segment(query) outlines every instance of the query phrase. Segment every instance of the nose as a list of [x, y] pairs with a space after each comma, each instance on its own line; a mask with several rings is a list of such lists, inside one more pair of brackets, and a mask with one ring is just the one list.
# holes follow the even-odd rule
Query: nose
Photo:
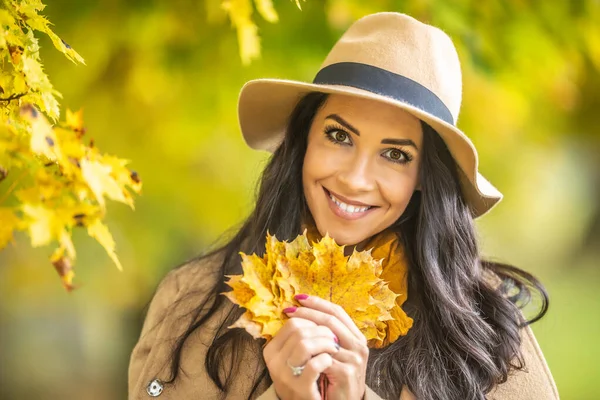
[[343, 186], [347, 189], [349, 193], [367, 192], [376, 188], [376, 181], [369, 157], [365, 156], [357, 156], [349, 160], [348, 164], [343, 166], [338, 174], [338, 179]]

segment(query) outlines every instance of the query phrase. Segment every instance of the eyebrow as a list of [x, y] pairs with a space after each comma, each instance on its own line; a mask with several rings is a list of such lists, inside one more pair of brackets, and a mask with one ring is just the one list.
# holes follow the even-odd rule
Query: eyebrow
[[345, 120], [343, 118], [336, 114], [330, 114], [324, 119], [332, 119], [334, 120], [345, 127], [349, 130], [356, 134], [357, 136], [361, 136], [358, 130]]
[[[330, 114], [324, 119], [332, 119], [334, 120], [358, 136], [360, 136], [360, 132], [354, 127], [340, 116], [336, 114]], [[410, 139], [398, 139], [386, 138], [381, 141], [382, 144], [388, 144], [406, 146], [411, 146], [418, 150], [417, 145]]]
[[410, 139], [384, 139], [380, 142], [383, 144], [388, 144], [404, 146], [411, 146], [418, 150], [418, 148], [416, 144]]

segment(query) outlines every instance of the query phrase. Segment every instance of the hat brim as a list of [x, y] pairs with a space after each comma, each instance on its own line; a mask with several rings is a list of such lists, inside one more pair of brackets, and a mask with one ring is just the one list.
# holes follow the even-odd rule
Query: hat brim
[[315, 84], [290, 80], [274, 79], [258, 79], [247, 82], [240, 92], [238, 107], [239, 124], [245, 141], [251, 148], [273, 152], [280, 144], [287, 128], [289, 118], [298, 101], [305, 95], [311, 92], [348, 95], [378, 101], [396, 106], [410, 113], [432, 127], [443, 139], [459, 167], [459, 177], [464, 196], [475, 218], [486, 213], [502, 199], [502, 194], [478, 172], [478, 158], [476, 149], [470, 139], [458, 128], [410, 104], [364, 90], [348, 86]]

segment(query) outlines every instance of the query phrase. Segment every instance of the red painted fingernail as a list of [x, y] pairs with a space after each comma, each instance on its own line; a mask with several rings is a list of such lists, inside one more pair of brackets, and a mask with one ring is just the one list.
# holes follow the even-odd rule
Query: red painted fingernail
[[339, 342], [339, 340], [337, 336], [334, 336], [334, 341], [337, 345]]
[[288, 313], [294, 313], [297, 309], [297, 307], [290, 307], [283, 309], [283, 312], [287, 314]]
[[309, 296], [305, 294], [297, 294], [299, 295], [295, 295], [295, 299], [298, 300], [304, 300], [308, 299]]

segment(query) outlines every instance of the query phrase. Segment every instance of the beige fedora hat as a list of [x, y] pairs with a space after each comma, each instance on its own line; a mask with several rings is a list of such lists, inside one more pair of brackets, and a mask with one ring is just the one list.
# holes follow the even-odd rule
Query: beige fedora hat
[[458, 165], [462, 191], [475, 217], [483, 215], [502, 199], [502, 194], [478, 172], [478, 154], [472, 142], [456, 125], [462, 98], [462, 78], [458, 55], [450, 37], [441, 30], [400, 13], [384, 12], [363, 17], [350, 26], [329, 53], [312, 83], [275, 79], [260, 79], [249, 81], [241, 90], [238, 106], [239, 122], [245, 140], [251, 148], [274, 151], [282, 141], [290, 114], [302, 96], [311, 92], [334, 93], [361, 97], [391, 104], [405, 110], [430, 125], [442, 137]]

